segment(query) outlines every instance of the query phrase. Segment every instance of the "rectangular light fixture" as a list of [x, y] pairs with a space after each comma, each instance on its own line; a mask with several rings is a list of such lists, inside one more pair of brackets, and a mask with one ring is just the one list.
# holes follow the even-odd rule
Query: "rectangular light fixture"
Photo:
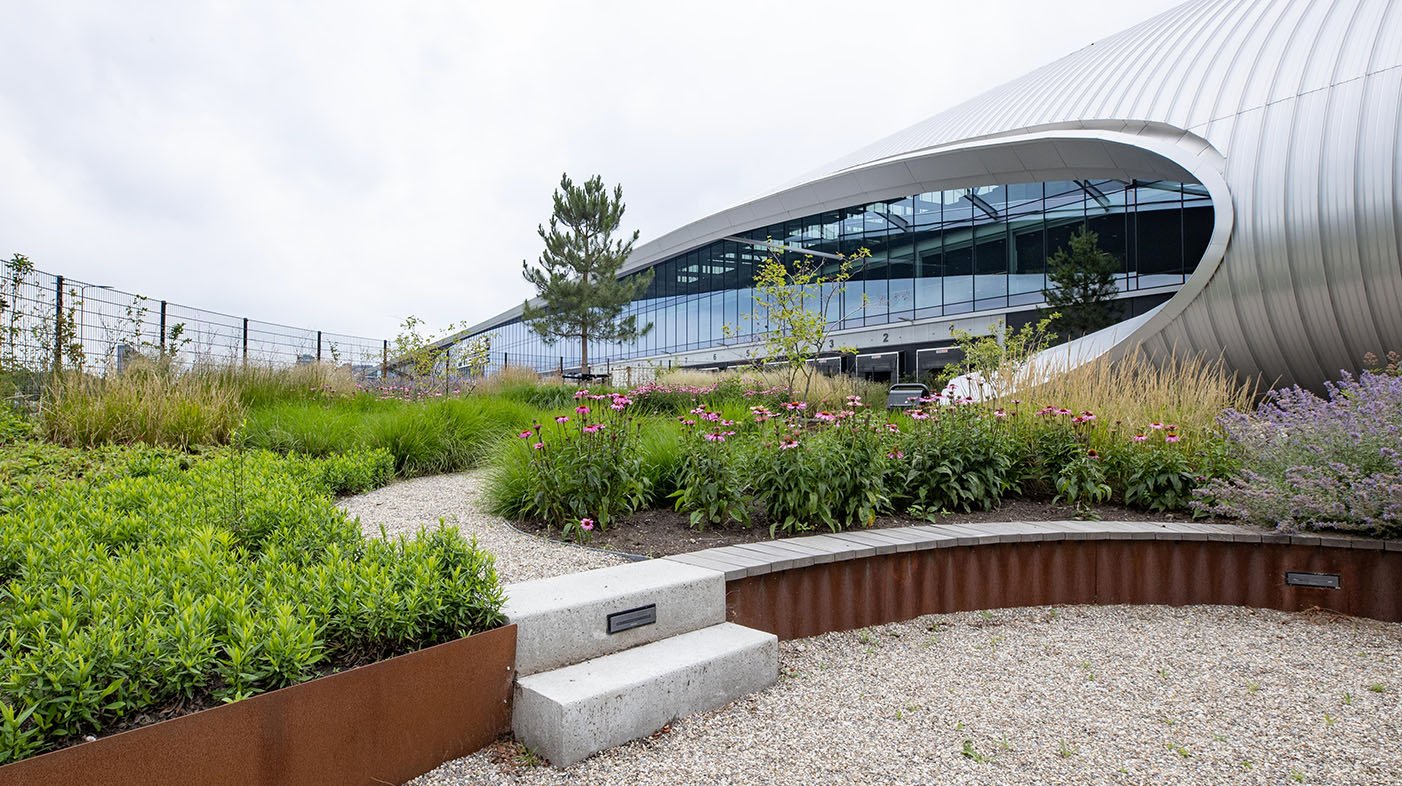
[[1340, 574], [1293, 571], [1287, 571], [1285, 575], [1286, 585], [1316, 588], [1340, 589]]
[[607, 633], [611, 635], [627, 630], [656, 623], [656, 604], [648, 604], [648, 605], [607, 615]]

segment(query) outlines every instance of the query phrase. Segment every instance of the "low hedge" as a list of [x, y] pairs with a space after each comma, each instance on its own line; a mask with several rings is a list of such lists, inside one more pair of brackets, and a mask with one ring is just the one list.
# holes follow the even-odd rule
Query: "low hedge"
[[[393, 460], [385, 450], [319, 458], [289, 458], [258, 450], [189, 456], [151, 448], [111, 449], [97, 463], [46, 445], [35, 470], [0, 489], [0, 763], [26, 757], [95, 734], [243, 697], [498, 626], [503, 598], [491, 556], [446, 527], [398, 540], [367, 540], [333, 501], [333, 493], [361, 490], [388, 481]], [[33, 468], [34, 448], [11, 445], [0, 452], [31, 451], [17, 463]]]

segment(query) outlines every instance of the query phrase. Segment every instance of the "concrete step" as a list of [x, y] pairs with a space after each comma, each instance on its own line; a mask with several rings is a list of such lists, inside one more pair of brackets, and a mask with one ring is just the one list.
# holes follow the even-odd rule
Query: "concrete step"
[[653, 733], [676, 718], [720, 707], [738, 698], [772, 685], [777, 679], [778, 643], [775, 635], [729, 623], [722, 623], [567, 667], [519, 678], [514, 692], [513, 729], [516, 739], [558, 767], [566, 767], [602, 750]]
[[[723, 572], [664, 560], [648, 560], [541, 580], [511, 584], [504, 588], [507, 598], [503, 611], [508, 621], [518, 626], [516, 669], [520, 677], [554, 669], [725, 622], [725, 581]], [[632, 619], [646, 623], [649, 606], [655, 606], [655, 622], [610, 633], [610, 615], [641, 609]], [[615, 617], [615, 625], [626, 619]]]

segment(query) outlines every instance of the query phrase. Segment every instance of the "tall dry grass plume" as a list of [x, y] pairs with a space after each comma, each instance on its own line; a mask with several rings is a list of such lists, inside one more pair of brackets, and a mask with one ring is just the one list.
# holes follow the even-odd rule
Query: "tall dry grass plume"
[[197, 445], [227, 444], [250, 409], [291, 401], [308, 401], [355, 394], [357, 387], [348, 369], [328, 364], [307, 364], [281, 368], [258, 364], [224, 365], [198, 363], [186, 369], [166, 359], [136, 361], [122, 372], [99, 376], [72, 371], [51, 378], [40, 406], [40, 420], [47, 438], [60, 444], [84, 447], [100, 445], [142, 443], [184, 449]]
[[[788, 378], [786, 372], [747, 368], [715, 372], [681, 369], [658, 372], [657, 381], [669, 384], [704, 387], [735, 379], [744, 389], [757, 390], [781, 389], [787, 385]], [[809, 387], [808, 398], [813, 403], [821, 402], [835, 406], [841, 405], [849, 395], [859, 395], [869, 404], [884, 403], [887, 385], [847, 375], [830, 376], [815, 372]], [[801, 395], [803, 384], [799, 379], [798, 389], [793, 395]]]
[[1151, 359], [1142, 349], [1137, 349], [1118, 359], [1101, 357], [1069, 372], [1044, 375], [1047, 381], [1006, 396], [1023, 400], [1023, 406], [1059, 406], [1078, 412], [1090, 410], [1103, 422], [1119, 421], [1132, 428], [1155, 422], [1175, 423], [1185, 430], [1212, 429], [1219, 415], [1227, 409], [1247, 410], [1257, 398], [1259, 386], [1256, 380], [1243, 378], [1228, 369], [1222, 358], [1210, 359], [1201, 355], [1185, 356], [1174, 353], [1161, 360]]
[[94, 447], [99, 445], [141, 443], [184, 449], [199, 444], [222, 444], [229, 441], [242, 419], [243, 411], [236, 390], [209, 376], [174, 372], [168, 364], [144, 363], [117, 374], [99, 377], [71, 371], [54, 377], [40, 406], [40, 422], [48, 440], [74, 447]]
[[486, 377], [476, 384], [475, 391], [485, 394], [494, 394], [509, 388], [533, 386], [545, 383], [563, 383], [557, 376], [543, 377], [540, 373], [529, 367], [514, 365], [507, 365], [499, 367], [494, 367]]

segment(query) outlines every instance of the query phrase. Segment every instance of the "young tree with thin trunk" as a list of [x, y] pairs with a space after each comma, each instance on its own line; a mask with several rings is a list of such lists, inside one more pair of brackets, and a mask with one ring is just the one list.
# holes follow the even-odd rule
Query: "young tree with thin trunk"
[[646, 291], [652, 280], [651, 270], [621, 281], [617, 275], [639, 234], [636, 230], [626, 241], [614, 238], [625, 209], [620, 185], [610, 194], [598, 175], [578, 187], [565, 174], [553, 196], [553, 211], [548, 225], [537, 228], [546, 248], [535, 265], [523, 260], [523, 275], [536, 289], [540, 307], [527, 302], [523, 307], [523, 321], [549, 346], [560, 340], [579, 339], [581, 374], [589, 374], [589, 341], [630, 341], [646, 333], [652, 325], [639, 326], [635, 316], [622, 317], [623, 308]]

